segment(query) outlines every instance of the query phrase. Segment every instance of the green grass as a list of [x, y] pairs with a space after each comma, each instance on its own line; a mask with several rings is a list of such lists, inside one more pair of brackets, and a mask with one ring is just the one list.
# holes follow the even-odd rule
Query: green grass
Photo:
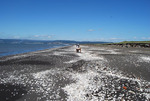
[[122, 41], [124, 42], [119, 42], [119, 44], [123, 44], [130, 43], [150, 43], [150, 41]]
[[124, 42], [114, 43], [107, 43], [103, 45], [110, 45], [123, 44], [130, 44], [134, 43], [139, 44], [150, 44], [150, 41], [122, 41]]
[[111, 45], [124, 44], [133, 44], [131, 43], [135, 44], [133, 43], [138, 44], [150, 44], [150, 41], [122, 41], [124, 42], [114, 43], [109, 43], [97, 44], [83, 44], [86, 45], [96, 46], [107, 45]]

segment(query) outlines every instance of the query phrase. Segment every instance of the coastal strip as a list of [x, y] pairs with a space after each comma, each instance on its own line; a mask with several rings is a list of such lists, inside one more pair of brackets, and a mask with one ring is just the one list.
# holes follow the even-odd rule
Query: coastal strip
[[76, 47], [74, 46], [63, 47], [54, 49], [50, 49], [34, 52], [27, 53], [4, 57], [0, 58], [0, 100], [3, 101], [7, 100], [18, 101], [49, 101], [53, 100], [66, 101], [90, 101], [113, 100], [133, 100], [148, 101], [150, 98], [150, 76], [149, 78], [150, 70], [150, 63], [149, 59], [150, 55], [149, 50], [141, 48], [128, 48], [114, 47], [104, 45], [100, 46], [95, 46], [81, 45], [82, 53], [76, 53]]

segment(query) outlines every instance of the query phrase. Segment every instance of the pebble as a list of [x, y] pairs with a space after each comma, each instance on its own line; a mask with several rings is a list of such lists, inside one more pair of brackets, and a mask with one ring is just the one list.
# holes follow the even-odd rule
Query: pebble
[[[107, 67], [101, 68], [102, 66], [103, 65], [99, 64], [96, 65], [89, 62], [88, 64], [89, 66], [87, 67], [91, 68], [96, 67], [96, 69], [98, 69], [102, 72], [98, 72], [100, 73], [100, 76], [97, 76], [94, 80], [98, 82], [92, 82], [95, 83], [100, 83], [99, 85], [97, 84], [97, 89], [92, 89], [93, 91], [93, 93], [90, 93], [83, 95], [90, 100], [94, 97], [93, 96], [98, 98], [102, 98], [105, 96], [104, 100], [107, 101], [114, 100], [115, 97], [115, 100], [124, 101], [129, 100], [129, 101], [133, 100], [140, 101], [145, 101], [146, 99], [144, 93], [150, 93], [146, 89], [150, 88], [150, 85], [146, 84], [145, 83], [144, 81], [142, 85], [143, 87], [142, 89], [141, 86], [136, 80], [130, 78], [135, 78], [134, 76], [126, 78], [125, 79], [123, 75], [120, 76], [116, 74], [117, 72], [117, 70], [111, 70], [111, 69]], [[32, 86], [31, 87], [30, 91], [26, 94], [30, 94], [33, 92], [46, 94], [41, 97], [42, 98], [46, 98], [49, 96], [50, 96], [51, 88], [47, 88], [50, 87], [51, 87], [51, 85], [46, 85], [52, 82], [49, 82], [47, 78], [46, 79], [41, 77], [41, 78], [34, 79], [30, 80], [31, 79], [27, 80], [28, 82], [25, 81], [25, 84], [23, 80], [17, 81], [20, 79], [16, 79], [16, 83], [24, 84], [25, 85], [27, 83]], [[59, 82], [59, 80], [67, 80], [67, 78], [65, 77], [60, 78], [54, 77], [58, 79], [54, 80], [57, 82]], [[21, 79], [28, 79], [26, 75], [23, 75], [19, 78]], [[106, 73], [115, 74], [113, 75], [109, 75]], [[17, 89], [14, 89], [14, 91], [17, 91]], [[52, 86], [53, 87], [56, 85], [54, 84]], [[56, 98], [55, 91], [54, 93], [54, 94]], [[37, 88], [33, 86], [35, 86], [36, 84]], [[60, 89], [61, 89], [61, 87], [57, 87]], [[15, 96], [14, 92], [13, 95]], [[24, 94], [23, 92], [22, 97]], [[46, 80], [45, 81], [45, 82], [42, 81]], [[58, 96], [57, 96], [58, 98], [60, 97]], [[9, 82], [9, 79], [8, 80]], [[101, 85], [102, 84], [104, 85]], [[17, 92], [16, 93], [17, 95]]]

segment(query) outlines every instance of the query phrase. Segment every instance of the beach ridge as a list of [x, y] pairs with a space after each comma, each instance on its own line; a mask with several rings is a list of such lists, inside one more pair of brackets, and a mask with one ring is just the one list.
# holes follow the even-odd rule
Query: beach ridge
[[[29, 101], [36, 101], [38, 98], [38, 101], [49, 100], [47, 101], [54, 100], [73, 101], [75, 100], [80, 101], [95, 100], [93, 101], [106, 100], [141, 100], [145, 101], [150, 99], [150, 87], [149, 68], [150, 62], [149, 60], [150, 54], [147, 50], [141, 49], [113, 47], [104, 45], [98, 47], [96, 46], [81, 45], [82, 53], [76, 53], [76, 46], [70, 46], [44, 50], [33, 52], [4, 57], [0, 58], [0, 86], [1, 84], [0, 93], [0, 100], [15, 100], [20, 101], [24, 100]], [[6, 94], [5, 96], [2, 94]]]

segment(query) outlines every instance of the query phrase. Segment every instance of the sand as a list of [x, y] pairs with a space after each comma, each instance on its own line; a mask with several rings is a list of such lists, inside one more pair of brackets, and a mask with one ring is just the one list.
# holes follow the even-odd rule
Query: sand
[[0, 59], [0, 101], [96, 101], [111, 100], [116, 101], [124, 100], [145, 101], [149, 101], [150, 97], [150, 49], [146, 48], [123, 48], [115, 46], [85, 46], [81, 45], [82, 51], [80, 54], [75, 52], [76, 47], [74, 46], [65, 47], [53, 49], [50, 49], [39, 51], [27, 53], [10, 56], [2, 57]]

